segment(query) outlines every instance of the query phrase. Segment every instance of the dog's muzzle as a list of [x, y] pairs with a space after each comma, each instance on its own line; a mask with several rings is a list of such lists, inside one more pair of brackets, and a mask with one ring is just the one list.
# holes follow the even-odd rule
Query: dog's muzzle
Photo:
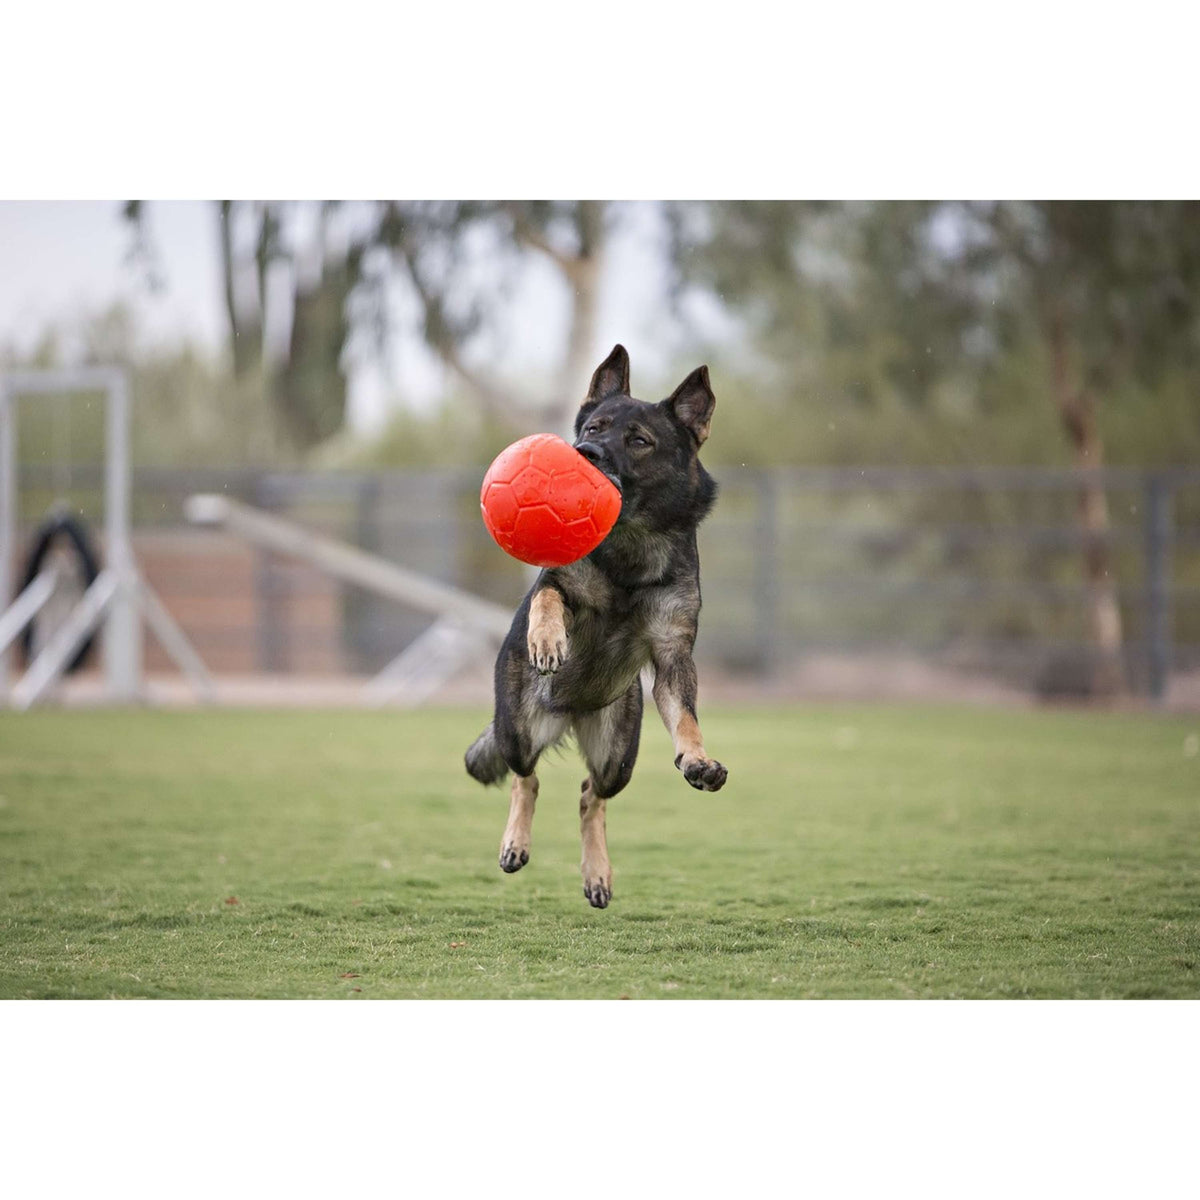
[[576, 444], [574, 448], [613, 483], [619, 493], [622, 489], [621, 483], [612, 463], [603, 448], [594, 443], [585, 441]]

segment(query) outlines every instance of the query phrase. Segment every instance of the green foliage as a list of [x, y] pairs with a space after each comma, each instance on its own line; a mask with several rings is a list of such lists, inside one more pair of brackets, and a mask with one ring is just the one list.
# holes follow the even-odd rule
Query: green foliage
[[358, 438], [346, 433], [320, 448], [312, 458], [315, 466], [358, 470], [468, 466], [485, 464], [510, 442], [530, 432], [528, 428], [487, 412], [480, 412], [469, 396], [458, 392], [437, 407], [421, 412], [405, 409], [394, 413], [380, 432], [370, 437]]
[[138, 412], [134, 430], [134, 460], [137, 465], [168, 466], [245, 466], [294, 462], [289, 444], [280, 436], [271, 411], [261, 403], [261, 393], [253, 380], [232, 380], [221, 365], [189, 347], [148, 354], [133, 365], [130, 382]]
[[[671, 232], [667, 248], [677, 306], [680, 374], [707, 358], [718, 393], [718, 430], [708, 455], [736, 463], [1069, 463], [1056, 404], [1057, 387], [1093, 389], [1109, 462], [1151, 465], [1200, 461], [1200, 205], [1179, 203], [688, 202], [664, 206]], [[139, 347], [129, 312], [118, 307], [84, 322], [47, 331], [26, 365], [83, 359], [124, 362], [134, 373], [139, 462], [156, 464], [333, 463], [394, 466], [487, 461], [506, 438], [557, 425], [581, 364], [589, 364], [604, 240], [622, 217], [617, 204], [441, 201], [322, 206], [308, 236], [289, 205], [224, 202], [222, 250], [225, 275], [258, 284], [227, 291], [230, 354], [212, 359], [191, 349]], [[416, 333], [443, 362], [456, 387], [431, 414], [401, 413], [374, 446], [353, 443], [343, 428], [347, 351], [353, 334], [358, 352], [387, 341], [390, 291], [397, 286], [416, 309]], [[573, 312], [561, 371], [513, 382], [488, 373], [480, 348], [505, 333], [515, 285], [532, 258], [554, 264]], [[154, 264], [146, 205], [131, 204], [135, 258]], [[292, 265], [294, 292], [265, 286], [269, 267], [286, 258]], [[292, 330], [269, 364], [261, 353], [264, 325]], [[268, 291], [291, 305], [291, 323], [265, 319]], [[691, 306], [703, 297], [720, 322], [696, 322]]]
[[744, 347], [722, 337], [708, 347], [722, 389], [736, 401], [740, 457], [751, 454], [764, 431], [772, 430], [771, 462], [1065, 463], [1071, 460], [1057, 410], [1061, 389], [1093, 391], [1109, 461], [1150, 465], [1200, 460], [1200, 207], [1194, 204], [1118, 203], [725, 203], [669, 205], [676, 302], [682, 315], [699, 294], [737, 320]]
[[[269, 410], [271, 426], [284, 453], [302, 456], [341, 432], [346, 418], [348, 358], [384, 348], [393, 336], [395, 294], [402, 293], [417, 315], [413, 331], [471, 393], [474, 408], [511, 423], [560, 424], [563, 396], [580, 392], [594, 328], [600, 262], [609, 222], [608, 203], [600, 201], [500, 201], [278, 202], [224, 200], [217, 203], [221, 274], [233, 378]], [[535, 256], [551, 263], [564, 281], [563, 302], [571, 313], [559, 377], [547, 396], [502, 387], [472, 351], [502, 333], [511, 320], [509, 298], [516, 278]], [[129, 260], [142, 265], [152, 288], [158, 279], [147, 205], [131, 201], [122, 210], [133, 237]]]
[[463, 773], [460, 754], [486, 715], [443, 710], [410, 713], [52, 712], [0, 715], [0, 997], [613, 998], [1200, 997], [1200, 838], [1194, 720], [1131, 715], [844, 707], [712, 710], [705, 715], [706, 742], [731, 766], [730, 784], [717, 796], [691, 792], [673, 768], [666, 733], [649, 717], [635, 781], [608, 809], [617, 895], [607, 911], [590, 910], [580, 893], [575, 751], [545, 764], [530, 865], [510, 878], [495, 863], [508, 800], [499, 788], [484, 792]]
[[[76, 363], [122, 366], [128, 371], [135, 415], [132, 430], [134, 463], [139, 466], [219, 467], [284, 464], [297, 461], [294, 449], [279, 427], [277, 416], [263, 401], [258, 381], [233, 378], [223, 357], [206, 354], [189, 343], [145, 344], [140, 340], [132, 312], [120, 302], [103, 311], [48, 328], [32, 354], [19, 355], [10, 349], [0, 353], [0, 365], [48, 369]], [[19, 441], [22, 462], [54, 465], [64, 452], [69, 464], [95, 466], [103, 460], [103, 410], [94, 397], [76, 394], [21, 406]]]

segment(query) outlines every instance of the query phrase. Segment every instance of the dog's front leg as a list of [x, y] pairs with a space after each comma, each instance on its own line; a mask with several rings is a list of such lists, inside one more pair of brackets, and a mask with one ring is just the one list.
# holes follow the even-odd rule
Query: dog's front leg
[[567, 612], [563, 596], [554, 586], [546, 585], [534, 593], [531, 600], [528, 619], [527, 645], [530, 662], [540, 674], [555, 673], [565, 661], [568, 653]]
[[671, 645], [657, 648], [654, 655], [655, 675], [653, 696], [664, 723], [673, 740], [676, 767], [682, 771], [687, 782], [699, 790], [717, 791], [725, 784], [728, 770], [719, 762], [707, 757], [696, 715], [697, 676], [690, 645], [675, 641]]

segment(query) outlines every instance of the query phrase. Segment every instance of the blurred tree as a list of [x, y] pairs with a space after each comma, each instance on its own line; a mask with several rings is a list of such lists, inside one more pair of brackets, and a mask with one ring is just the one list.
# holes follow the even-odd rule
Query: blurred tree
[[341, 429], [346, 415], [347, 384], [343, 361], [351, 333], [348, 300], [364, 279], [364, 262], [376, 232], [371, 228], [333, 228], [337, 203], [321, 203], [310, 229], [305, 233], [285, 203], [219, 201], [218, 205], [222, 280], [235, 381], [258, 380], [288, 447], [301, 454]]
[[1113, 403], [1124, 403], [1131, 383], [1156, 390], [1173, 374], [1200, 370], [1200, 204], [1144, 202], [877, 202], [873, 203], [691, 202], [665, 205], [676, 306], [700, 292], [736, 316], [757, 353], [760, 380], [796, 402], [815, 390], [836, 394], [840, 403], [881, 411], [897, 403], [917, 414], [953, 396], [953, 403], [979, 417], [1008, 406], [1030, 412], [1030, 394], [1014, 395], [1013, 362], [1023, 354], [1044, 364], [1043, 391], [1057, 400], [1061, 381]]
[[[943, 406], [981, 424], [998, 408], [1011, 411], [1010, 430], [1040, 419], [1028, 401], [1036, 391], [1051, 399], [1073, 459], [1081, 468], [1104, 463], [1099, 397], [1109, 404], [1136, 404], [1181, 372], [1196, 382], [1200, 359], [1200, 204], [1138, 202], [725, 203], [667, 205], [676, 305], [698, 290], [737, 314], [764, 365], [763, 384], [782, 402], [822, 394], [841, 410], [868, 409], [880, 419], [898, 405], [916, 420]], [[1084, 477], [1079, 508], [1093, 639], [1098, 650], [1097, 690], [1117, 687], [1121, 624], [1109, 554], [1108, 516], [1103, 489]], [[1040, 362], [1041, 380], [1029, 373]]]
[[[388, 310], [391, 283], [402, 278], [417, 303], [420, 336], [487, 413], [516, 430], [535, 425], [566, 429], [586, 385], [594, 346], [598, 298], [611, 210], [605, 202], [390, 202], [350, 206], [330, 201], [317, 206], [315, 220], [303, 220], [307, 207], [292, 202], [217, 201], [222, 288], [235, 381], [257, 381], [289, 450], [302, 455], [340, 429], [346, 417], [346, 355], [358, 327], [373, 329], [376, 344], [385, 347], [393, 327]], [[560, 368], [548, 395], [532, 396], [512, 388], [481, 364], [478, 346], [503, 325], [505, 295], [532, 255], [552, 264], [564, 284], [569, 317]], [[123, 209], [135, 237], [129, 258], [161, 286], [161, 274], [149, 234], [145, 203], [132, 200]]]
[[[302, 454], [343, 426], [347, 397], [343, 358], [351, 331], [347, 301], [363, 280], [364, 259], [372, 242], [372, 229], [331, 228], [337, 204], [321, 204], [307, 230], [295, 217], [296, 204], [223, 200], [216, 203], [223, 302], [230, 336], [230, 357], [236, 389], [245, 397], [264, 396], [283, 453]], [[163, 276], [151, 237], [146, 203], [132, 200], [122, 210], [134, 233], [130, 260], [146, 272], [153, 291], [162, 287]]]
[[[603, 201], [523, 201], [519, 202], [396, 202], [387, 205], [381, 224], [381, 239], [403, 271], [420, 303], [422, 334], [427, 344], [493, 417], [521, 432], [532, 426], [568, 430], [593, 368], [598, 302], [613, 206]], [[554, 266], [564, 284], [568, 311], [567, 335], [559, 369], [548, 394], [533, 397], [504, 383], [472, 357], [471, 349], [488, 326], [496, 326], [500, 315], [495, 294], [479, 276], [479, 259], [485, 260], [501, 293], [511, 283], [513, 274], [530, 252]]]
[[979, 203], [963, 207], [962, 221], [978, 231], [960, 260], [967, 272], [1008, 280], [993, 301], [1004, 300], [1010, 327], [1029, 320], [1049, 362], [1048, 386], [1075, 463], [1083, 472], [1079, 497], [1079, 522], [1084, 535], [1084, 563], [1092, 638], [1098, 651], [1093, 690], [1107, 694], [1120, 690], [1122, 623], [1111, 553], [1109, 512], [1104, 488], [1086, 471], [1104, 466], [1105, 448], [1098, 411], [1101, 395], [1110, 403], [1122, 394], [1121, 385], [1133, 378], [1154, 388], [1171, 367], [1194, 371], [1200, 361], [1200, 204], [1170, 202], [1055, 202]]
[[[266, 411], [244, 388], [230, 380], [227, 369], [211, 354], [188, 343], [144, 343], [139, 337], [137, 313], [121, 301], [102, 309], [75, 313], [47, 326], [31, 348], [22, 350], [0, 340], [0, 367], [48, 369], [82, 365], [120, 365], [128, 371], [137, 409], [132, 433], [134, 460], [136, 466], [222, 467], [259, 465], [270, 458], [270, 436]], [[79, 398], [71, 407], [69, 446], [72, 459], [79, 464], [99, 465], [104, 453], [103, 408]], [[20, 448], [27, 461], [38, 462], [43, 451], [51, 462], [55, 447], [36, 440], [39, 406], [29, 406]]]
[[743, 319], [771, 386], [790, 395], [813, 389], [835, 393], [846, 403], [877, 409], [896, 399], [918, 409], [928, 404], [940, 365], [956, 354], [963, 304], [952, 281], [941, 277], [937, 253], [928, 233], [937, 206], [928, 203], [724, 202], [666, 205], [676, 304], [698, 287]]

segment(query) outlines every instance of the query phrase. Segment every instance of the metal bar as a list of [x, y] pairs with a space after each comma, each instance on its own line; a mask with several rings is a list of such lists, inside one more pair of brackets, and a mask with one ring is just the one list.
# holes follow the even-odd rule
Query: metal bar
[[4, 652], [50, 599], [58, 583], [58, 571], [52, 567], [39, 574], [22, 592], [0, 618], [0, 652]]
[[914, 523], [887, 527], [857, 525], [829, 519], [793, 522], [788, 531], [789, 540], [819, 539], [823, 544], [871, 544], [906, 546], [917, 542], [937, 539], [963, 546], [988, 545], [1009, 543], [1072, 550], [1083, 544], [1097, 541], [1109, 545], [1141, 544], [1144, 534], [1138, 527], [1115, 526], [1096, 535], [1088, 535], [1071, 526], [1042, 526]]
[[120, 584], [110, 609], [104, 642], [105, 670], [110, 693], [118, 702], [131, 702], [140, 696], [142, 681], [142, 631], [136, 604], [137, 577], [130, 533], [131, 511], [130, 426], [129, 395], [125, 376], [119, 372], [108, 372], [109, 385], [106, 415], [105, 527], [107, 565], [116, 575]]
[[67, 664], [102, 617], [120, 589], [121, 583], [114, 570], [106, 569], [96, 579], [12, 691], [11, 697], [14, 708], [26, 711], [61, 675]]
[[[1087, 585], [1043, 582], [998, 580], [988, 577], [949, 579], [892, 579], [882, 576], [806, 576], [801, 573], [781, 572], [781, 581], [794, 580], [797, 588], [806, 596], [825, 595], [844, 597], [838, 604], [858, 602], [865, 604], [911, 600], [922, 602], [928, 597], [978, 601], [990, 598], [1007, 602], [1026, 599], [1072, 603], [1082, 602], [1090, 594]], [[713, 600], [745, 595], [744, 583], [740, 577], [714, 576], [705, 580], [704, 596]], [[1174, 588], [1172, 594], [1175, 604], [1200, 602], [1200, 588]], [[1135, 603], [1145, 597], [1144, 589], [1128, 587], [1117, 589], [1118, 598], [1124, 603]]]
[[[923, 466], [903, 467], [785, 467], [772, 468], [780, 480], [801, 490], [828, 491], [870, 490], [898, 490], [931, 491], [958, 489], [982, 491], [1076, 491], [1082, 483], [1094, 483], [1111, 490], [1141, 490], [1146, 472], [1138, 468], [1110, 467], [1086, 470], [1062, 467]], [[753, 486], [754, 468], [726, 467], [717, 472], [719, 482], [728, 490], [736, 485]], [[1183, 467], [1163, 471], [1175, 487], [1200, 485], [1200, 469]]]
[[418, 707], [468, 661], [486, 652], [488, 640], [477, 631], [466, 628], [451, 620], [440, 619], [412, 642], [366, 685], [364, 693], [370, 703], [379, 707], [393, 700], [405, 708]]
[[[344, 588], [343, 595], [344, 640], [350, 652], [350, 660], [354, 667], [369, 660], [364, 643], [366, 636], [375, 624], [386, 619], [381, 611], [379, 598]], [[381, 555], [382, 541], [379, 525], [381, 485], [378, 476], [362, 476], [354, 498], [354, 545], [373, 554]]]
[[766, 469], [758, 471], [757, 481], [758, 511], [755, 527], [757, 585], [755, 591], [757, 600], [756, 629], [758, 668], [765, 675], [772, 675], [778, 659], [779, 614], [778, 529], [778, 507], [774, 475]]
[[[286, 573], [280, 570], [275, 553], [269, 549], [260, 546], [254, 564], [257, 664], [259, 670], [269, 673], [277, 673], [286, 671], [289, 641], [284, 592], [288, 585]], [[275, 508], [276, 496], [273, 476], [261, 476], [257, 482], [254, 499], [260, 511]]]
[[98, 367], [38, 370], [26, 371], [18, 370], [8, 372], [6, 377], [11, 395], [42, 395], [68, 391], [93, 391], [108, 392], [122, 377], [122, 372], [114, 368]]
[[198, 696], [210, 702], [216, 699], [215, 687], [206, 667], [174, 619], [156, 594], [143, 581], [139, 579], [136, 596], [143, 615], [162, 646], [192, 685]]
[[201, 495], [188, 498], [184, 510], [190, 522], [202, 525], [220, 525], [259, 545], [308, 561], [331, 575], [438, 616], [452, 617], [502, 639], [511, 624], [511, 612], [466, 592], [406, 570], [376, 556], [316, 534], [296, 524], [262, 512], [223, 496]]
[[1144, 559], [1146, 598], [1146, 659], [1149, 694], [1154, 701], [1163, 701], [1167, 691], [1171, 661], [1171, 605], [1170, 586], [1172, 561], [1172, 493], [1168, 483], [1162, 476], [1150, 475], [1146, 484], [1145, 548]]
[[441, 468], [428, 470], [361, 472], [343, 471], [315, 472], [273, 472], [267, 477], [270, 485], [280, 497], [289, 500], [297, 498], [351, 499], [366, 480], [378, 482], [381, 486], [397, 485], [423, 494], [443, 483], [456, 487], [478, 487], [483, 475], [483, 467], [477, 468]]
[[[1096, 481], [1111, 490], [1141, 491], [1146, 473], [1141, 468], [1108, 467], [1082, 473], [1071, 467], [776, 467], [768, 468], [781, 483], [797, 486], [800, 490], [909, 489], [919, 491], [961, 489], [981, 491], [1076, 491], [1081, 481]], [[259, 480], [266, 477], [283, 497], [343, 498], [352, 496], [365, 478], [378, 479], [385, 489], [395, 483], [417, 483], [429, 487], [443, 480], [455, 486], [477, 486], [484, 468], [451, 468], [408, 471], [392, 469], [369, 473], [333, 470], [326, 472], [273, 472], [266, 476], [261, 468], [185, 468], [139, 467], [135, 474], [135, 485], [154, 489], [173, 487], [186, 480], [185, 490], [195, 493], [227, 488], [230, 492], [250, 494]], [[727, 492], [741, 486], [752, 487], [759, 468], [724, 466], [713, 470]], [[1156, 469], [1155, 474], [1164, 477], [1173, 488], [1200, 487], [1200, 468], [1179, 467]], [[84, 463], [73, 468], [79, 484], [97, 483], [103, 473], [97, 465]], [[52, 478], [52, 467], [31, 462], [21, 468], [32, 478], [45, 482]]]
[[[13, 591], [15, 574], [17, 503], [15, 457], [15, 415], [13, 398], [7, 377], [0, 377], [0, 610], [7, 608]], [[9, 683], [9, 653], [6, 645], [0, 652], [0, 695], [7, 695]]]

